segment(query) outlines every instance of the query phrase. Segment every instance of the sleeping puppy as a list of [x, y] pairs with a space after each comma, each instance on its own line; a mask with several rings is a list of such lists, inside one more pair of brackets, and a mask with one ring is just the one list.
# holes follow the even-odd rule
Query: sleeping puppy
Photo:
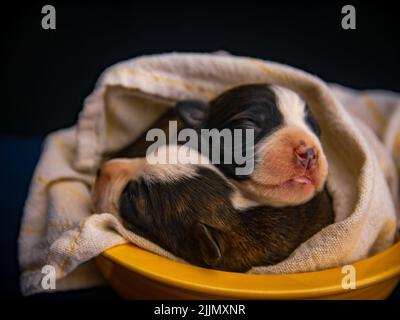
[[214, 166], [210, 164], [207, 158], [183, 146], [179, 147], [171, 145], [159, 149], [167, 155], [179, 149], [190, 155], [190, 164], [182, 164], [182, 160], [175, 164], [152, 164], [151, 157], [131, 159], [114, 159], [105, 163], [100, 170], [93, 189], [94, 212], [108, 212], [117, 216], [127, 228], [155, 243], [188, 262], [200, 266], [229, 271], [245, 272], [253, 266], [275, 264], [289, 256], [296, 247], [333, 221], [330, 199], [326, 192], [319, 193], [310, 201], [300, 206], [283, 208], [261, 205], [248, 199]]
[[[236, 87], [225, 92], [208, 103], [197, 101], [182, 101], [176, 104], [176, 113], [186, 128], [197, 129], [200, 135], [201, 129], [233, 130], [238, 129], [254, 129], [254, 169], [252, 173], [245, 175], [236, 175], [236, 169], [241, 165], [234, 161], [230, 164], [223, 163], [216, 165], [224, 175], [234, 180], [238, 188], [249, 197], [255, 200], [275, 207], [302, 204], [307, 202], [323, 189], [327, 174], [328, 166], [319, 138], [320, 130], [305, 102], [294, 92], [285, 88], [263, 84], [251, 84]], [[244, 137], [241, 147], [243, 151], [248, 142]], [[230, 150], [223, 146], [220, 151], [222, 155]], [[213, 148], [209, 139], [210, 147]]]

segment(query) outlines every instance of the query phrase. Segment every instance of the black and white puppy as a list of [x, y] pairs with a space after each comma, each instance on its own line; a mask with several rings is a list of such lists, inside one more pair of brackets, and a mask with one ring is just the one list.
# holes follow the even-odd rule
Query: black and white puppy
[[[285, 208], [260, 205], [248, 199], [205, 157], [193, 150], [190, 154], [191, 164], [183, 164], [179, 161], [175, 164], [152, 164], [151, 157], [130, 159], [116, 159], [108, 161], [102, 166], [93, 189], [94, 212], [106, 212], [114, 214], [124, 223], [127, 228], [157, 244], [192, 264], [222, 270], [242, 272], [256, 266], [275, 264], [289, 256], [296, 247], [333, 221], [330, 197], [325, 192], [317, 194], [314, 198], [305, 204]], [[187, 154], [190, 150], [183, 146], [170, 145], [162, 148], [157, 152], [181, 154], [177, 152], [178, 148]]]
[[[273, 206], [291, 206], [305, 203], [311, 199], [319, 192], [323, 190], [328, 170], [328, 165], [319, 139], [320, 130], [304, 100], [294, 92], [283, 87], [260, 84], [250, 84], [233, 88], [223, 93], [208, 103], [200, 101], [181, 101], [176, 106], [176, 112], [185, 127], [197, 129], [199, 133], [203, 129], [231, 130], [238, 129], [254, 129], [254, 169], [252, 173], [247, 175], [236, 175], [236, 169], [241, 165], [234, 161], [230, 164], [222, 163], [216, 165], [224, 175], [236, 181], [236, 185], [249, 197], [257, 201]], [[248, 143], [244, 137], [242, 141], [242, 151]], [[223, 146], [221, 150], [221, 154], [230, 150]]]

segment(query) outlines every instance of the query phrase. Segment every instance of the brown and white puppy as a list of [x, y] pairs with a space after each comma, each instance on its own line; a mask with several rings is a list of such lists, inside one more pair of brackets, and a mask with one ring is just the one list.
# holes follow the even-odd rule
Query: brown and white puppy
[[[289, 256], [291, 252], [303, 242], [333, 221], [330, 196], [325, 192], [318, 193], [312, 200], [302, 205], [283, 208], [260, 205], [242, 196], [241, 192], [214, 166], [203, 157], [199, 156], [188, 164], [149, 164], [149, 158], [123, 159], [115, 159], [107, 162], [102, 166], [93, 189], [94, 212], [106, 212], [113, 213], [122, 220], [126, 227], [150, 240], [192, 264], [222, 270], [242, 272], [254, 266], [275, 264]], [[178, 146], [165, 146], [166, 152], [176, 152]]]
[[[289, 206], [302, 204], [310, 200], [323, 189], [328, 171], [328, 165], [319, 139], [320, 130], [305, 102], [294, 92], [282, 87], [263, 84], [252, 84], [236, 87], [225, 92], [208, 103], [197, 101], [182, 101], [177, 104], [176, 109], [177, 114], [185, 127], [197, 129], [200, 135], [201, 129], [233, 130], [238, 129], [254, 129], [254, 169], [252, 173], [247, 175], [237, 175], [235, 171], [240, 165], [234, 162], [230, 164], [222, 163], [216, 165], [224, 175], [236, 181], [236, 185], [249, 197], [272, 206]], [[221, 147], [221, 154], [231, 150]], [[242, 139], [242, 150], [248, 142]]]

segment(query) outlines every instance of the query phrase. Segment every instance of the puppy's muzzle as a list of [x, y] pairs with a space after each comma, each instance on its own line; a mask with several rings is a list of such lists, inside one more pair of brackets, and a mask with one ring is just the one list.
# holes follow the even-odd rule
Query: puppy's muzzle
[[115, 159], [107, 162], [97, 170], [97, 177], [93, 189], [93, 206], [95, 212], [107, 212], [117, 214], [119, 209], [118, 207], [119, 197], [122, 191], [130, 180], [133, 180], [139, 177], [143, 172], [144, 160], [140, 159]]

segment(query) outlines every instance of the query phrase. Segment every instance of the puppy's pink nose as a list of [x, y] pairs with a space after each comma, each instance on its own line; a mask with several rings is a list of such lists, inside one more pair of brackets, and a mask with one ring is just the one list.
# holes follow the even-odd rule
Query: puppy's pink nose
[[314, 167], [315, 167], [317, 160], [317, 153], [314, 147], [308, 147], [305, 143], [301, 143], [294, 151], [296, 157], [297, 163], [306, 169], [310, 169]]

